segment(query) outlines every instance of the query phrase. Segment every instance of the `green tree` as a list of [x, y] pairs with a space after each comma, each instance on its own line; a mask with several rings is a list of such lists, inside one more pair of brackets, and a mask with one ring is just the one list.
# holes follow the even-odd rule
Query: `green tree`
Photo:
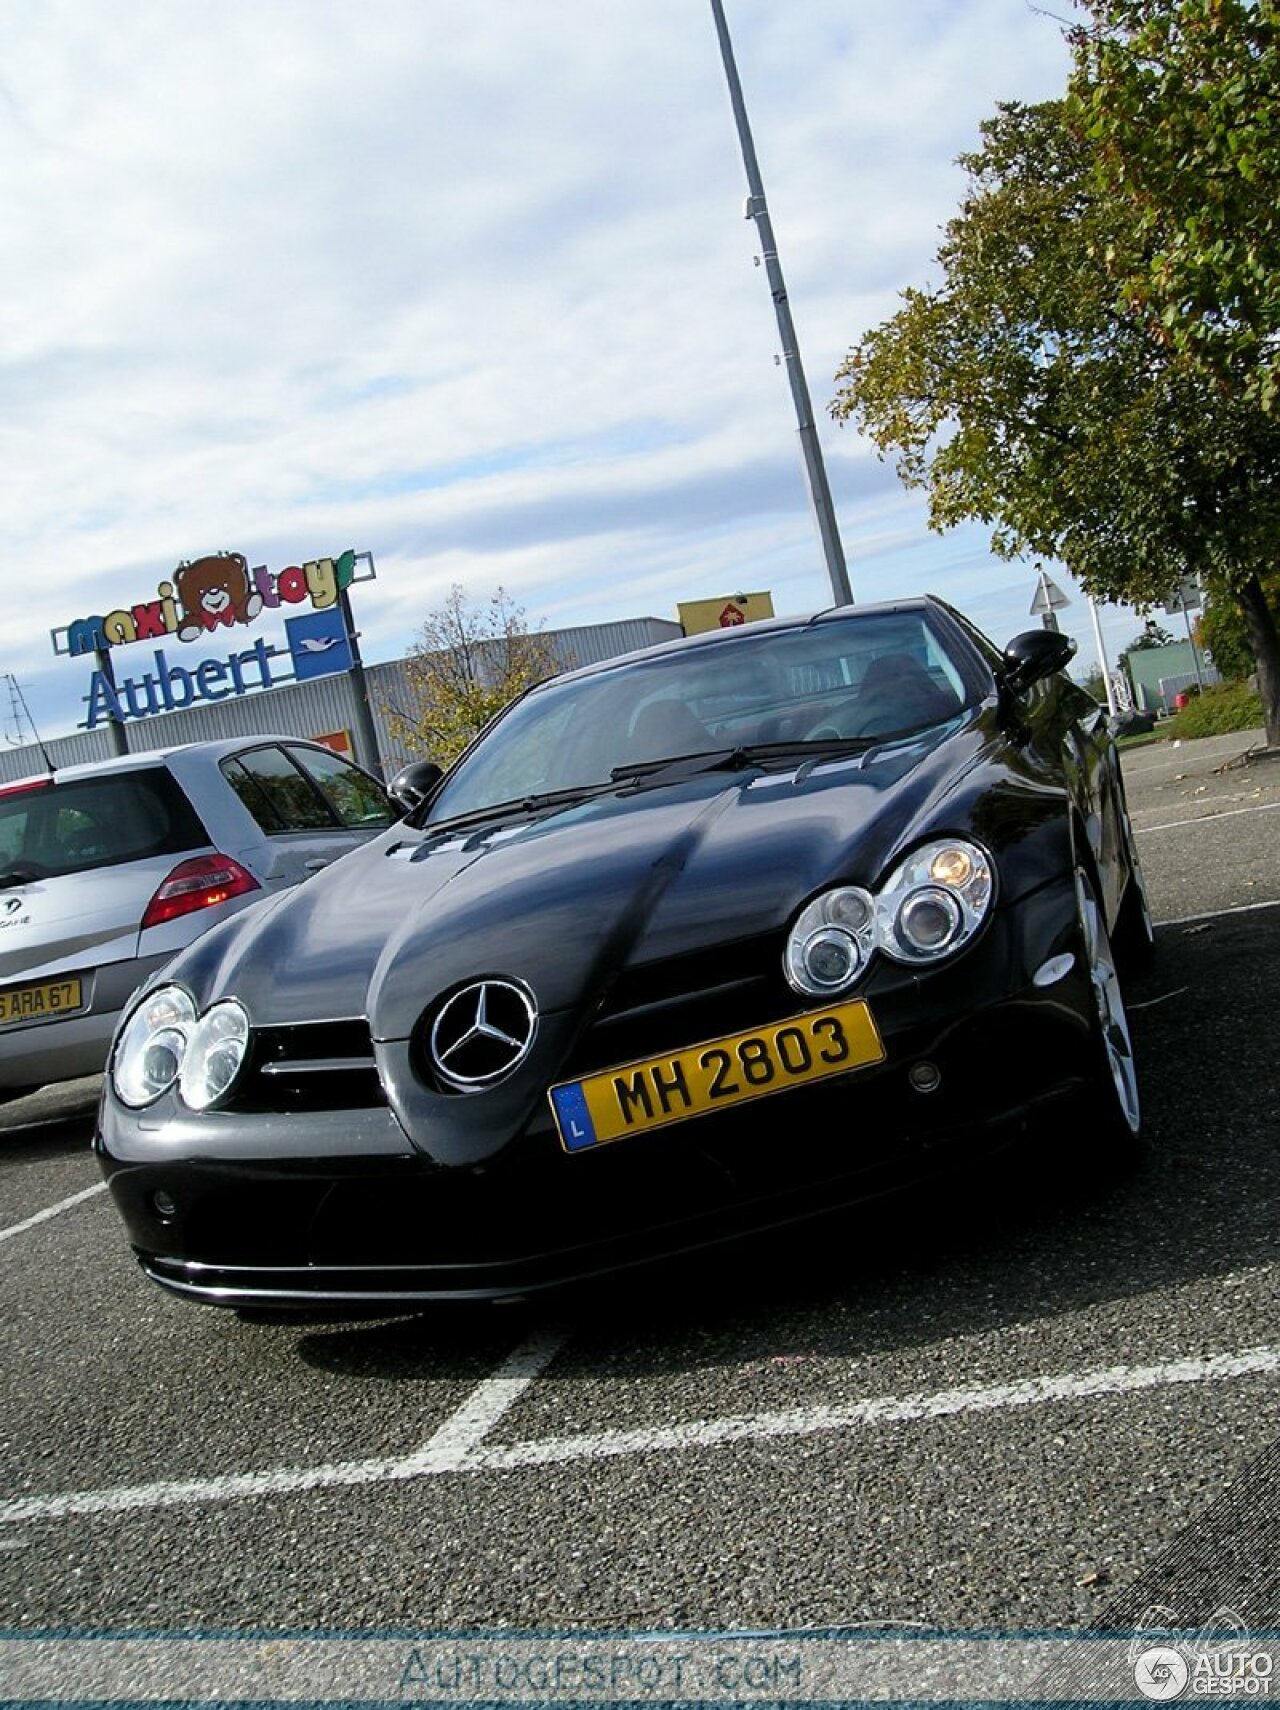
[[1175, 644], [1175, 637], [1156, 621], [1148, 619], [1143, 629], [1126, 648], [1120, 658], [1132, 652], [1151, 650]]
[[[1209, 593], [1196, 627], [1196, 640], [1211, 653], [1213, 664], [1226, 681], [1243, 681], [1255, 672], [1257, 665], [1250, 643], [1247, 627], [1237, 604], [1226, 595]], [[1261, 577], [1264, 594], [1274, 622], [1280, 627], [1280, 570]]]
[[393, 737], [410, 753], [447, 766], [509, 701], [536, 682], [561, 668], [545, 637], [528, 629], [524, 612], [499, 587], [484, 608], [473, 603], [461, 585], [455, 584], [443, 605], [427, 616], [405, 662], [406, 701], [385, 707]]
[[971, 518], [990, 525], [994, 550], [1008, 556], [1057, 556], [1093, 596], [1148, 607], [1162, 603], [1189, 571], [1238, 600], [1258, 659], [1269, 741], [1280, 745], [1280, 643], [1258, 581], [1280, 530], [1280, 416], [1269, 414], [1258, 399], [1206, 377], [1152, 340], [1143, 308], [1119, 309], [1105, 257], [1122, 239], [1113, 209], [1094, 181], [1096, 144], [1069, 124], [1064, 101], [1035, 105], [1005, 104], [982, 127], [982, 149], [963, 158], [970, 186], [936, 256], [940, 284], [904, 291], [899, 312], [863, 337], [842, 365], [832, 414], [863, 427], [908, 483], [927, 490], [931, 524], [941, 530]]
[[1079, 680], [1080, 685], [1087, 694], [1100, 703], [1106, 703], [1108, 698], [1106, 680], [1100, 667], [1094, 666], [1087, 671]]
[[1094, 182], [1115, 209], [1117, 232], [1103, 256], [1120, 305], [1139, 314], [1158, 345], [1220, 382], [1242, 389], [1272, 410], [1280, 396], [1280, 7], [1275, 0], [1086, 0], [1091, 21], [1070, 32], [1075, 66], [1069, 89], [1072, 118], [1094, 147]]

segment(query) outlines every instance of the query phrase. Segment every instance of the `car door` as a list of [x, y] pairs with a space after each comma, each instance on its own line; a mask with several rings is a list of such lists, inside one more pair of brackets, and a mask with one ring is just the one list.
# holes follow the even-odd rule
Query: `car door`
[[377, 780], [326, 749], [301, 744], [257, 744], [222, 759], [220, 770], [262, 835], [256, 863], [250, 850], [242, 856], [272, 888], [297, 883], [393, 822], [395, 812]]

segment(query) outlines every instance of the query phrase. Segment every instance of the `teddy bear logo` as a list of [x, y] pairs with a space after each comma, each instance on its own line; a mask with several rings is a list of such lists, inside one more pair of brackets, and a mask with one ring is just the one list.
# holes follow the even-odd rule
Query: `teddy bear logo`
[[178, 635], [184, 643], [223, 626], [251, 623], [262, 609], [264, 596], [250, 585], [247, 561], [242, 554], [225, 552], [204, 557], [178, 567], [174, 579], [176, 593], [182, 609]]

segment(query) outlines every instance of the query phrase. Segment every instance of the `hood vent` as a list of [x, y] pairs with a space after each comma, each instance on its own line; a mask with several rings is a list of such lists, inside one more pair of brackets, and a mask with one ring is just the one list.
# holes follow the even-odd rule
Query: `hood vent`
[[588, 1033], [580, 1043], [572, 1074], [616, 1062], [621, 1053], [629, 1058], [674, 1048], [750, 1028], [795, 1006], [782, 975], [782, 943], [757, 938], [624, 969], [608, 991]]

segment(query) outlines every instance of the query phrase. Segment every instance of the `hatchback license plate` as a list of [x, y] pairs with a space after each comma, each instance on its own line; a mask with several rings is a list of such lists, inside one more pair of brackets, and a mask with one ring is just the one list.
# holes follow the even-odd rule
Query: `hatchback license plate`
[[886, 1053], [866, 1002], [856, 1001], [802, 1014], [776, 1024], [697, 1045], [675, 1053], [630, 1063], [552, 1088], [548, 1094], [564, 1149], [576, 1152], [882, 1061]]
[[0, 990], [0, 1025], [46, 1017], [78, 1009], [82, 1002], [82, 987], [79, 978], [61, 981]]

